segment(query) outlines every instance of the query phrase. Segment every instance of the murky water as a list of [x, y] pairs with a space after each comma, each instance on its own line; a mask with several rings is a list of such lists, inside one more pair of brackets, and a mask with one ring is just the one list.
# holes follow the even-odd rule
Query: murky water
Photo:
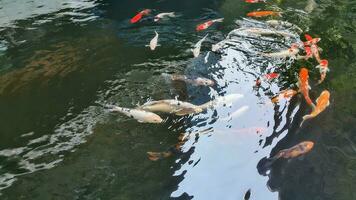
[[[354, 133], [356, 120], [355, 12], [356, 4], [353, 0], [336, 1], [324, 0], [316, 1], [317, 5], [310, 13], [304, 11], [309, 1], [270, 1], [266, 4], [247, 4], [243, 1], [223, 0], [212, 0], [110, 1], [52, 1], [35, 0], [27, 2], [3, 0], [0, 4], [0, 199], [243, 199], [246, 190], [251, 189], [251, 199], [282, 200], [322, 199], [327, 200], [351, 200], [356, 198], [356, 137]], [[320, 76], [314, 60], [275, 59], [261, 56], [261, 52], [272, 52], [286, 49], [293, 43], [304, 40], [304, 36], [295, 30], [279, 27], [280, 31], [287, 31], [292, 37], [279, 37], [246, 35], [240, 30], [253, 27], [267, 27], [265, 23], [243, 19], [248, 11], [272, 9], [283, 12], [281, 18], [295, 24], [313, 36], [323, 38], [319, 44], [323, 50], [320, 56], [329, 60], [330, 73], [322, 84], [317, 85]], [[118, 114], [109, 113], [101, 104], [113, 104], [131, 108], [150, 100], [171, 99], [176, 98], [199, 105], [228, 94], [241, 94], [245, 97], [227, 105], [208, 109], [202, 113], [181, 117], [162, 113], [163, 124], [145, 124]], [[331, 92], [331, 105], [316, 118], [306, 122], [299, 128], [303, 116], [311, 111], [300, 94], [290, 100], [274, 104], [269, 100], [282, 89], [296, 88], [298, 72], [302, 65], [310, 69], [311, 98], [316, 99], [325, 88]], [[279, 150], [288, 148], [304, 140], [311, 140], [316, 144], [311, 152], [299, 158], [279, 160], [272, 165], [268, 175], [259, 174], [256, 166], [262, 158], [275, 155]], [[149, 19], [135, 25], [129, 24], [129, 19], [144, 8], [152, 8], [154, 13], [175, 11], [179, 17], [154, 23]], [[211, 87], [192, 85], [166, 79], [166, 73], [206, 77], [217, 83]], [[182, 133], [186, 140], [171, 157], [156, 161], [148, 160], [147, 151], [160, 152], [174, 149]], [[202, 33], [196, 33], [195, 26], [204, 20], [225, 17], [224, 23], [218, 23]], [[256, 78], [270, 72], [278, 72], [280, 77], [271, 81], [263, 81], [259, 89], [254, 88]], [[200, 57], [193, 58], [191, 49], [207, 32], [210, 36], [203, 44]], [[153, 52], [146, 46], [154, 35], [155, 29], [160, 35], [158, 48]], [[212, 44], [219, 44], [220, 48], [215, 52], [210, 52]]]

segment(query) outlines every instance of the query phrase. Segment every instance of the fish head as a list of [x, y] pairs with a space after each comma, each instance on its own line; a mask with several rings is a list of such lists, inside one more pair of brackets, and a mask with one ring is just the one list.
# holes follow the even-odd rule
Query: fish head
[[215, 82], [209, 79], [203, 78], [197, 78], [196, 81], [198, 85], [211, 86], [212, 86], [216, 83]]
[[146, 15], [150, 14], [152, 10], [150, 9], [145, 9], [141, 11], [141, 14]]
[[148, 117], [147, 115], [146, 121], [150, 123], [162, 123], [163, 121], [163, 119], [159, 116], [157, 114], [151, 113]]
[[320, 65], [324, 67], [327, 67], [328, 65], [328, 60], [323, 59], [323, 60], [320, 61]]
[[301, 143], [302, 146], [304, 150], [304, 152], [308, 152], [313, 148], [314, 144], [314, 142], [310, 141], [305, 141]]

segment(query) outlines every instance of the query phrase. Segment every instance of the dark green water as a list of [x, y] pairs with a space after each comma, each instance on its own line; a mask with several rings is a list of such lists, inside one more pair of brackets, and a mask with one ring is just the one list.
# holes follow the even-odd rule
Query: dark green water
[[[276, 200], [356, 200], [356, 83], [356, 31], [356, 0], [316, 0], [318, 6], [309, 15], [303, 11], [307, 1], [282, 0], [263, 4], [249, 5], [237, 0], [205, 0], [95, 1], [37, 0], [25, 2], [17, 0], [0, 0], [0, 199], [174, 199], [225, 200], [242, 199], [246, 191], [251, 188], [251, 199]], [[208, 62], [204, 64], [204, 57], [213, 44], [223, 40], [230, 31], [239, 27], [233, 22], [244, 17], [247, 12], [258, 9], [280, 9], [283, 13], [282, 19], [296, 24], [314, 36], [321, 37], [322, 57], [329, 60], [330, 73], [323, 84], [315, 86], [320, 74], [313, 68], [316, 64], [315, 60], [283, 62], [243, 56], [242, 52], [227, 49], [222, 55], [211, 53]], [[245, 97], [230, 106], [208, 111], [194, 116], [178, 117], [163, 115], [165, 123], [157, 125], [139, 123], [124, 116], [109, 114], [97, 104], [110, 103], [126, 107], [134, 107], [151, 99], [156, 100], [177, 97], [182, 100], [198, 104], [205, 103], [215, 96], [241, 92]], [[302, 116], [310, 112], [302, 97], [297, 95], [291, 102], [273, 106], [269, 99], [281, 89], [293, 87], [297, 79], [297, 71], [303, 64], [310, 69], [311, 97], [316, 100], [322, 90], [327, 89], [331, 94], [331, 105], [316, 118], [299, 127]], [[315, 146], [310, 153], [300, 158], [275, 162], [268, 176], [259, 175], [256, 164], [265, 157], [305, 140], [315, 141]], [[177, 143], [180, 133], [195, 132], [208, 129], [212, 131], [190, 139], [182, 146], [182, 152], [166, 159], [154, 162], [147, 158], [146, 151], [164, 151]], [[174, 73], [198, 75], [213, 79], [218, 83], [212, 88], [170, 83], [161, 77], [161, 73]], [[156, 24], [148, 21], [133, 26], [127, 22], [135, 13], [144, 8], [156, 9], [154, 13], [176, 11], [180, 17]], [[265, 73], [273, 68], [281, 73], [282, 77], [270, 84], [264, 83], [265, 88], [258, 91], [252, 89], [256, 75]], [[225, 16], [225, 22], [212, 27], [203, 33], [195, 33], [195, 25], [205, 20]], [[208, 32], [210, 36], [202, 48], [202, 56], [193, 59], [189, 49]], [[160, 46], [153, 53], [145, 46], [154, 35], [154, 29], [160, 33]], [[249, 106], [248, 111], [241, 116], [228, 121], [215, 119], [223, 118], [243, 106]], [[262, 132], [256, 135], [255, 128], [262, 128]], [[262, 42], [257, 42], [255, 46], [267, 46]], [[239, 42], [245, 44], [246, 37]]]

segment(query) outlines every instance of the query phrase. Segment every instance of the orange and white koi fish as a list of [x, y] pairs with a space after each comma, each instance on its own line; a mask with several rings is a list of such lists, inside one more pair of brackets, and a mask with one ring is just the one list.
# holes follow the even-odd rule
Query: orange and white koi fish
[[295, 57], [299, 52], [299, 48], [297, 44], [292, 44], [290, 48], [286, 50], [280, 51], [282, 52], [268, 53], [262, 53], [262, 55], [269, 57], [280, 58]]
[[303, 95], [308, 105], [312, 106], [313, 110], [315, 108], [315, 104], [312, 101], [309, 96], [309, 93], [310, 87], [308, 79], [309, 79], [308, 69], [302, 67], [299, 73], [299, 80], [298, 84], [299, 88], [299, 93], [300, 91]]
[[266, 0], [245, 0], [246, 3], [253, 3], [266, 2]]
[[173, 12], [169, 12], [167, 13], [162, 13], [158, 14], [154, 17], [154, 21], [156, 22], [166, 17], [171, 17], [169, 18], [176, 17], [175, 13]]
[[321, 94], [316, 101], [316, 103], [317, 103], [315, 108], [312, 112], [311, 114], [303, 116], [303, 120], [301, 124], [302, 125], [305, 120], [313, 118], [320, 114], [323, 111], [330, 105], [330, 100], [329, 102], [330, 95], [329, 91], [325, 90], [324, 90]]
[[218, 19], [210, 20], [201, 24], [200, 24], [196, 27], [196, 31], [201, 31], [205, 30], [215, 23], [218, 22], [223, 22], [224, 18], [220, 18]]
[[272, 98], [271, 101], [274, 103], [278, 103], [280, 100], [285, 99], [289, 99], [293, 97], [293, 96], [297, 94], [297, 91], [296, 91], [292, 89], [289, 89], [281, 91], [278, 95]]
[[263, 158], [257, 165], [258, 172], [261, 174], [266, 175], [266, 173], [270, 168], [273, 164], [274, 162], [281, 158], [289, 159], [291, 158], [295, 158], [305, 154], [311, 151], [314, 146], [314, 142], [310, 141], [304, 141], [290, 148], [281, 150], [274, 156], [270, 158]]
[[319, 81], [318, 80], [318, 84], [322, 83], [324, 80], [326, 76], [326, 73], [329, 72], [328, 64], [328, 60], [324, 60], [326, 59], [322, 60], [321, 60], [320, 64], [317, 66], [315, 67], [319, 69], [321, 77]]
[[253, 11], [255, 12], [251, 12], [247, 13], [247, 16], [250, 17], [259, 17], [274, 16], [281, 16], [281, 12], [271, 11]]
[[131, 18], [130, 22], [133, 23], [131, 24], [139, 22], [142, 18], [142, 17], [147, 15], [151, 13], [151, 9], [146, 9], [139, 12], [139, 13], [132, 18]]

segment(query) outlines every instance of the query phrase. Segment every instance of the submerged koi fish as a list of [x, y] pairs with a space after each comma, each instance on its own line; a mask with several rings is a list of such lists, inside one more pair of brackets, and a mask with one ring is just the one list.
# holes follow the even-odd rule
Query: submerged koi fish
[[209, 79], [201, 77], [189, 77], [184, 75], [180, 75], [176, 74], [170, 75], [167, 74], [171, 80], [176, 81], [181, 81], [192, 84], [192, 85], [197, 86], [212, 86], [216, 83], [215, 82]]
[[281, 91], [278, 95], [272, 98], [271, 101], [274, 103], [278, 103], [280, 100], [285, 99], [289, 99], [298, 93], [296, 92], [298, 91], [296, 91], [292, 89], [289, 89]]
[[200, 24], [196, 27], [196, 31], [201, 31], [205, 30], [215, 23], [218, 22], [223, 22], [224, 18], [220, 18], [218, 19], [210, 20], [204, 23]]
[[274, 16], [281, 16], [281, 13], [280, 12], [270, 11], [253, 11], [255, 12], [251, 12], [247, 13], [247, 16], [250, 17], [259, 17]]
[[148, 102], [137, 108], [138, 109], [140, 109], [152, 112], [158, 112], [171, 113], [180, 116], [186, 115], [199, 113], [203, 111], [203, 109], [198, 106], [195, 105], [187, 102], [183, 102], [178, 100], [172, 99], [166, 99], [168, 100], [164, 100], [154, 101]]
[[139, 12], [139, 13], [132, 18], [131, 18], [130, 22], [133, 24], [134, 23], [136, 23], [142, 19], [142, 17], [147, 15], [151, 13], [151, 9], [146, 9]]
[[166, 17], [172, 17], [170, 18], [175, 17], [176, 17], [175, 12], [170, 12], [166, 13], [162, 13], [158, 14], [154, 17], [154, 21], [156, 22]]
[[274, 27], [272, 28], [276, 28], [280, 26], [289, 28], [293, 28], [297, 30], [297, 31], [301, 33], [302, 32], [304, 31], [299, 27], [296, 25], [286, 21], [274, 20], [269, 20], [265, 22], [268, 24], [268, 25]]
[[321, 38], [312, 38], [309, 34], [305, 34], [305, 37], [307, 41], [305, 42], [303, 42], [305, 46], [310, 46], [314, 44], [317, 44], [320, 40], [321, 42]]
[[319, 81], [318, 80], [318, 84], [322, 83], [326, 77], [326, 73], [329, 72], [328, 64], [328, 60], [324, 60], [326, 59], [322, 60], [321, 60], [320, 64], [315, 68], [319, 69], [321, 77]]
[[258, 172], [261, 174], [266, 175], [266, 173], [273, 164], [276, 161], [281, 158], [289, 159], [291, 158], [295, 158], [305, 154], [311, 151], [314, 146], [314, 142], [310, 141], [304, 141], [290, 148], [279, 151], [276, 155], [270, 158], [263, 158], [257, 165]]
[[279, 77], [279, 73], [269, 73], [263, 76], [263, 77], [268, 80], [271, 80]]
[[286, 50], [280, 51], [282, 52], [268, 53], [262, 53], [262, 55], [269, 57], [280, 58], [295, 57], [299, 52], [299, 48], [297, 44], [292, 44], [290, 48]]
[[208, 34], [205, 35], [205, 36], [194, 45], [194, 49], [190, 50], [193, 52], [194, 57], [198, 57], [199, 56], [202, 43], [205, 41], [208, 36]]
[[217, 97], [217, 98], [199, 106], [201, 108], [204, 110], [210, 108], [215, 108], [223, 106], [225, 106], [229, 105], [238, 100], [244, 97], [244, 95], [242, 94], [229, 94], [229, 95]]
[[330, 105], [330, 100], [329, 102], [330, 95], [329, 91], [325, 90], [320, 94], [320, 95], [316, 101], [317, 104], [316, 105], [315, 109], [308, 115], [303, 116], [303, 120], [300, 126], [302, 125], [305, 120], [313, 118], [320, 114], [323, 111]]
[[295, 35], [285, 31], [281, 31], [268, 29], [262, 28], [247, 28], [249, 29], [245, 29], [242, 31], [249, 33], [259, 35], [279, 35], [285, 37], [294, 37]]
[[315, 104], [312, 101], [309, 96], [309, 93], [310, 87], [308, 79], [309, 79], [308, 69], [302, 67], [299, 73], [299, 82], [298, 80], [299, 92], [301, 92], [302, 93], [308, 105], [312, 106], [313, 110], [315, 108]]
[[118, 112], [123, 114], [129, 117], [136, 119], [138, 122], [143, 123], [162, 123], [163, 121], [163, 119], [161, 117], [154, 113], [145, 111], [144, 110], [136, 109], [123, 108], [118, 106], [110, 105], [105, 106], [111, 109], [109, 110], [112, 112]]

